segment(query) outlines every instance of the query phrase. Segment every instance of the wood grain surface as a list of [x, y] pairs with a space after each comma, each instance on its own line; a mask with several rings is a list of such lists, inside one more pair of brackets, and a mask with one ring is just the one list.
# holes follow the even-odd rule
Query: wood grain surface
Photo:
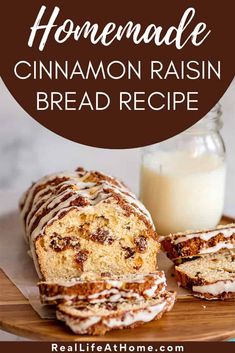
[[[104, 336], [99, 337], [89, 336], [75, 336], [64, 324], [54, 320], [41, 319], [21, 293], [4, 274], [0, 269], [0, 328], [16, 335], [36, 340], [59, 341], [158, 341], [219, 340], [224, 340], [235, 336], [235, 301], [205, 301], [191, 297], [182, 298], [178, 299], [172, 311], [164, 315], [161, 320], [144, 325], [138, 328], [112, 331]], [[229, 223], [232, 219], [226, 218], [225, 223]]]

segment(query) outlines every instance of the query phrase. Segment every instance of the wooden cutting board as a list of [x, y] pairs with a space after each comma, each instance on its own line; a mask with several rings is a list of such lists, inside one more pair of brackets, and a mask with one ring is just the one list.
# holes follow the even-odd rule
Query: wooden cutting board
[[[0, 329], [4, 330], [19, 336], [36, 340], [59, 341], [155, 341], [214, 340], [224, 340], [230, 338], [235, 337], [235, 301], [204, 301], [193, 297], [179, 298], [176, 303], [172, 311], [164, 315], [161, 320], [144, 325], [138, 328], [113, 331], [101, 337], [81, 336], [77, 336], [71, 333], [69, 329], [64, 326], [64, 324], [54, 320], [41, 319], [21, 293], [0, 269]], [[223, 223], [228, 223], [234, 221], [224, 216]]]

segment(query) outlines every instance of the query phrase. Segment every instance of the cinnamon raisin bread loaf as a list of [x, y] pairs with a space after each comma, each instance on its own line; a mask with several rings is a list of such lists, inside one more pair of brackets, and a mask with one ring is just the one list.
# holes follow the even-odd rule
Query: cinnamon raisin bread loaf
[[190, 231], [182, 233], [171, 234], [171, 235], [165, 237], [161, 237], [161, 243], [164, 250], [166, 251], [169, 258], [174, 261], [183, 260], [183, 258], [192, 257], [204, 254], [217, 252], [222, 249], [230, 249], [235, 248], [235, 224], [229, 224], [227, 225], [218, 226], [217, 228], [198, 231], [194, 232]]
[[114, 178], [95, 171], [87, 171], [79, 167], [74, 173], [61, 173], [45, 177], [33, 184], [21, 199], [20, 206], [26, 236], [39, 276], [46, 281], [64, 280], [91, 273], [99, 275], [108, 273], [112, 275], [155, 272], [156, 268], [156, 256], [159, 246], [152, 220], [147, 210], [127, 188], [121, 182]]
[[58, 319], [65, 322], [75, 334], [103, 335], [108, 331], [115, 329], [132, 328], [151, 321], [159, 319], [166, 311], [170, 311], [174, 304], [175, 298], [175, 293], [165, 292], [163, 295], [155, 299], [139, 301], [133, 301], [114, 303], [110, 303], [90, 304], [86, 305], [82, 303], [71, 306], [70, 305], [60, 304], [57, 308], [56, 314]]
[[180, 285], [191, 290], [195, 296], [210, 300], [211, 299], [220, 299], [235, 298], [235, 249], [231, 250], [223, 250], [218, 253], [205, 255], [197, 259], [189, 261], [175, 267], [176, 277], [177, 280]]
[[142, 300], [152, 298], [163, 293], [166, 289], [166, 279], [163, 271], [156, 271], [155, 273], [145, 274], [124, 275], [120, 276], [104, 277], [88, 281], [82, 277], [78, 278], [74, 278], [66, 281], [50, 282], [42, 282], [38, 283], [40, 294], [42, 304], [59, 304], [61, 303], [72, 304], [80, 301], [92, 303], [113, 302], [128, 300]]

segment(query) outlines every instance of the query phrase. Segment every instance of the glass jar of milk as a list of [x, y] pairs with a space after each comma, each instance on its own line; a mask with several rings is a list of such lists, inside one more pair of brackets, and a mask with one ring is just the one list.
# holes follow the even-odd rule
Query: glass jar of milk
[[143, 149], [141, 172], [140, 196], [142, 201], [150, 212], [155, 223], [158, 234], [166, 234], [188, 230], [194, 230], [212, 227], [216, 226], [219, 222], [223, 213], [224, 203], [226, 171], [226, 156], [224, 143], [220, 133], [222, 126], [221, 106], [217, 105], [214, 109], [207, 114], [204, 118], [191, 128], [173, 138], [166, 141]]

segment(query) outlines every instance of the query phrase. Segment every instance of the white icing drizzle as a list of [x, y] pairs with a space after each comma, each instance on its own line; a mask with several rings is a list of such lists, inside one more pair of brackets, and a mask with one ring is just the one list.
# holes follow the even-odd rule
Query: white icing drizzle
[[156, 305], [148, 307], [144, 309], [141, 309], [137, 311], [133, 312], [127, 312], [124, 317], [124, 319], [122, 318], [112, 318], [104, 319], [103, 321], [105, 325], [111, 328], [122, 326], [129, 326], [135, 323], [140, 321], [143, 322], [148, 322], [154, 319], [157, 315], [163, 311], [165, 306], [166, 306], [166, 302], [163, 302]]
[[[99, 303], [108, 301], [111, 302], [116, 302], [123, 298], [134, 298], [137, 300], [143, 300], [145, 295], [149, 298], [156, 296], [156, 292], [160, 284], [164, 283], [165, 284], [159, 294], [165, 290], [166, 284], [166, 280], [165, 276], [161, 277], [157, 276], [157, 278], [153, 282], [150, 288], [147, 289], [143, 292], [144, 296], [139, 294], [132, 290], [120, 290], [120, 288], [125, 286], [125, 284], [130, 283], [138, 283], [138, 281], [132, 280], [134, 281], [127, 282], [115, 280], [111, 280], [105, 281], [108, 285], [112, 285], [113, 288], [108, 289], [89, 295], [78, 295], [70, 294], [72, 295], [60, 294], [52, 296], [48, 296], [44, 295], [42, 296], [44, 300], [49, 301], [60, 300], [60, 299], [68, 301], [76, 298], [76, 300], [86, 300], [92, 303]], [[137, 276], [141, 278], [141, 275]], [[141, 281], [144, 283], [144, 280]]]
[[158, 288], [160, 284], [165, 283], [166, 283], [166, 279], [164, 277], [159, 279], [154, 282], [153, 286], [152, 286], [148, 289], [144, 291], [144, 293], [147, 297], [151, 298], [155, 295]]
[[57, 294], [59, 295], [50, 296], [42, 295], [41, 297], [43, 302], [48, 302], [60, 300], [66, 301], [68, 303], [72, 301], [73, 299], [78, 298], [78, 296], [74, 294], [75, 295]]
[[56, 313], [57, 319], [63, 321], [71, 328], [74, 333], [85, 334], [90, 327], [96, 324], [101, 321], [101, 317], [99, 316], [92, 316], [88, 318], [77, 321], [79, 322], [74, 322], [74, 320], [58, 311]]
[[107, 283], [111, 286], [117, 288], [121, 288], [123, 286], [123, 282], [119, 280], [107, 280]]
[[[71, 209], [71, 207], [69, 207], [72, 201], [76, 200], [78, 196], [77, 197], [77, 194], [73, 195], [68, 199], [60, 203], [59, 203], [57, 207], [50, 209], [52, 210], [45, 215], [45, 216], [41, 218], [37, 227], [32, 231], [31, 236], [31, 241], [34, 241], [36, 237], [40, 234], [43, 234], [45, 227], [45, 226], [49, 225], [49, 221], [51, 221], [51, 223], [59, 216], [59, 212], [66, 210]], [[57, 217], [55, 217], [55, 215], [58, 210]], [[58, 197], [58, 200], [62, 198], [60, 197]]]
[[[100, 292], [98, 292], [88, 296], [88, 299], [95, 299], [99, 297], [99, 296], [103, 296], [113, 294], [122, 293], [120, 292], [119, 291], [119, 290], [115, 288], [111, 288], [113, 289], [105, 290], [104, 290]], [[85, 296], [82, 297], [85, 298]]]
[[[32, 226], [36, 219], [44, 209], [51, 210], [55, 209], [55, 206], [60, 204], [61, 200], [68, 194], [68, 190], [66, 190], [62, 192], [58, 195], [59, 196], [53, 197], [53, 201], [52, 202], [50, 198], [45, 199], [45, 202], [39, 207], [37, 211], [33, 216], [34, 217], [29, 218], [28, 224], [26, 224], [26, 230], [30, 235], [30, 229], [31, 231]], [[77, 195], [73, 195], [76, 196], [77, 198]], [[70, 191], [71, 193], [71, 188]]]
[[[127, 274], [125, 275], [113, 275], [111, 280], [109, 277], [101, 277], [96, 274], [91, 272], [90, 275], [94, 275], [93, 279], [89, 279], [89, 282], [94, 283], [104, 282], [111, 286], [116, 288], [120, 288], [122, 287], [127, 283], [143, 283], [150, 278], [158, 280], [158, 279], [162, 279], [166, 280], [165, 277], [164, 271], [161, 271], [157, 270], [159, 271], [148, 273]], [[40, 282], [40, 284], [44, 284], [53, 285], [55, 284], [60, 286], [69, 287], [73, 286], [77, 284], [82, 284], [87, 282], [87, 276], [85, 279], [81, 276], [82, 277], [76, 277], [66, 280], [59, 279], [54, 282], [52, 281]]]
[[[72, 201], [76, 199], [80, 196], [84, 197], [89, 200], [89, 204], [93, 206], [103, 200], [111, 196], [111, 193], [105, 193], [105, 191], [110, 189], [115, 193], [119, 194], [134, 208], [136, 212], [143, 216], [152, 224], [152, 220], [150, 215], [140, 201], [136, 199], [134, 195], [130, 193], [126, 189], [112, 185], [105, 181], [102, 182], [97, 185], [96, 183], [87, 183], [82, 181], [82, 179], [87, 178], [87, 174], [80, 178], [79, 177], [80, 182], [67, 181], [69, 182], [63, 182], [61, 187], [67, 184], [76, 185], [78, 186], [78, 190], [73, 190], [69, 188], [65, 190], [57, 196], [50, 194], [45, 197], [45, 201], [42, 205], [32, 217], [27, 217], [28, 224], [27, 229], [29, 234], [33, 224], [41, 211], [47, 207], [52, 212], [48, 212], [40, 221], [38, 225], [34, 230], [31, 235], [34, 239], [36, 232], [36, 236], [42, 234], [42, 230], [45, 224], [51, 219], [55, 217], [57, 211], [59, 211], [62, 209], [67, 209]], [[64, 202], [60, 202], [69, 192], [74, 194]], [[32, 208], [31, 213], [35, 212], [36, 206], [34, 203]], [[22, 211], [23, 217], [26, 212], [25, 207]], [[71, 208], [75, 207], [78, 208], [77, 206], [71, 206]], [[66, 175], [64, 173], [61, 177]]]
[[220, 234], [227, 238], [230, 237], [235, 234], [235, 226], [233, 225], [232, 227], [228, 228], [218, 228], [218, 229], [202, 233], [195, 233], [182, 235], [182, 236], [173, 240], [173, 243], [176, 244], [195, 238], [199, 238], [205, 241], [207, 241], [216, 236]]
[[[67, 192], [68, 194], [72, 190], [66, 190], [65, 194], [58, 196], [56, 202], [56, 206], [52, 207], [50, 212], [49, 212], [44, 216], [41, 219], [37, 227], [32, 231], [31, 236], [31, 240], [33, 240], [39, 235], [44, 233], [45, 227], [49, 225], [59, 218], [60, 214], [65, 211], [69, 211], [69, 210], [74, 208], [79, 210], [83, 210], [88, 209], [92, 206], [96, 205], [100, 202], [106, 199], [112, 195], [109, 193], [104, 193], [105, 189], [103, 184], [96, 186], [92, 188], [97, 190], [92, 194], [89, 192], [91, 189], [78, 190], [77, 192], [64, 201], [60, 202]], [[88, 206], [73, 206], [75, 205], [70, 206], [71, 202], [77, 199], [80, 196], [84, 197], [89, 200]], [[32, 224], [34, 222], [37, 216], [35, 215], [32, 220]]]
[[199, 254], [204, 254], [213, 253], [218, 251], [222, 249], [230, 249], [234, 248], [235, 244], [234, 243], [224, 242], [220, 242], [215, 245], [216, 246], [211, 247], [203, 248], [199, 251]]
[[208, 293], [215, 296], [224, 293], [235, 292], [235, 278], [234, 281], [230, 280], [226, 281], [220, 281], [210, 284], [199, 286], [193, 286], [192, 288], [193, 292], [202, 293]]
[[[40, 199], [40, 196], [39, 198], [39, 202], [35, 204], [35, 198], [34, 201], [32, 211], [38, 210], [37, 211], [31, 219], [30, 215], [27, 216], [28, 221], [29, 225], [29, 229], [32, 224], [43, 209], [47, 208], [49, 209], [54, 207], [59, 204], [62, 198], [70, 193], [76, 193], [74, 192], [76, 191], [71, 188], [65, 190], [61, 189], [65, 186], [68, 185], [68, 186], [72, 186], [76, 185], [79, 189], [79, 195], [76, 196], [83, 196], [82, 194], [82, 190], [86, 188], [92, 189], [96, 184], [94, 183], [86, 182], [88, 183], [81, 182], [77, 182], [74, 178], [71, 182], [71, 180], [60, 183], [58, 188], [58, 186], [59, 185], [49, 188], [53, 191], [54, 187], [62, 190], [60, 193], [58, 192], [57, 196], [50, 194], [45, 195], [45, 197]], [[38, 204], [43, 200], [44, 201], [41, 207], [37, 209]], [[87, 196], [87, 192], [86, 191], [85, 196]], [[41, 194], [39, 192], [37, 195]], [[45, 191], [45, 189], [42, 190]]]
[[[51, 198], [51, 195], [53, 191], [55, 188], [55, 186], [48, 185], [47, 187], [41, 190], [35, 195], [33, 204], [31, 209], [27, 216], [26, 221], [26, 226], [30, 227], [29, 226], [29, 224], [31, 220], [32, 214], [33, 216], [36, 210], [38, 215], [40, 210], [44, 208], [47, 204], [48, 199]], [[83, 184], [90, 185], [91, 183], [77, 183], [75, 179], [70, 179], [70, 180], [63, 182], [56, 186], [58, 188], [58, 192], [60, 190], [66, 186], [72, 186], [76, 184], [78, 186], [77, 184]], [[43, 203], [42, 207], [38, 207], [40, 203]], [[40, 196], [46, 193], [43, 197]], [[95, 185], [94, 184], [94, 183], [91, 184]], [[81, 185], [80, 188], [82, 188]], [[47, 192], [50, 191], [52, 192]]]
[[[54, 196], [53, 193], [57, 188], [57, 194], [58, 194], [60, 190], [66, 186], [72, 186], [76, 185], [81, 188], [85, 188], [85, 187], [96, 183], [89, 183], [91, 182], [84, 183], [83, 180], [89, 176], [91, 172], [88, 172], [81, 177], [80, 176], [79, 178], [77, 174], [68, 174], [66, 173], [60, 174], [56, 177], [55, 175], [47, 181], [40, 182], [40, 181], [34, 185], [35, 187], [34, 189], [43, 185], [45, 185], [45, 187], [40, 190], [40, 188], [35, 194], [33, 200], [33, 205], [32, 205], [34, 210], [37, 209], [38, 203], [42, 201], [46, 201]], [[53, 180], [57, 178], [65, 178], [63, 177], [68, 178], [68, 180], [62, 181], [59, 183], [55, 185], [50, 185], [52, 184], [47, 185], [48, 182]], [[22, 211], [24, 216], [27, 211], [27, 208], [25, 213], [23, 212], [24, 208]], [[42, 198], [41, 195], [45, 193], [46, 193]], [[30, 202], [32, 200], [28, 200], [30, 204]], [[31, 199], [32, 197], [34, 195], [31, 195]], [[30, 199], [30, 194], [29, 197]]]
[[[38, 206], [43, 200], [43, 206], [39, 209], [41, 209], [45, 206], [44, 202], [46, 202], [51, 196], [56, 187], [59, 190], [65, 186], [66, 184], [71, 186], [75, 184], [78, 177], [76, 173], [58, 173], [60, 174], [55, 174], [45, 177], [41, 179], [30, 188], [28, 194], [26, 191], [22, 197], [20, 202], [23, 206], [21, 213], [21, 217], [25, 226], [25, 238], [27, 242], [30, 235], [29, 228], [30, 230], [29, 224], [32, 219], [32, 215], [34, 215], [33, 220], [36, 218], [34, 214], [37, 210], [38, 215]], [[63, 177], [70, 178], [69, 180], [60, 183], [56, 185], [47, 185], [47, 183], [54, 180], [58, 178], [65, 178]], [[45, 185], [45, 187], [39, 190], [35, 193], [37, 188], [42, 186]], [[33, 201], [30, 211], [29, 207], [32, 201]], [[28, 213], [26, 220], [25, 218], [27, 211]], [[43, 197], [40, 196], [46, 193]]]
[[23, 206], [21, 213], [22, 217], [24, 217], [29, 207], [30, 202], [31, 203], [33, 196], [34, 193], [37, 188], [38, 187], [48, 183], [57, 178], [62, 178], [64, 177], [72, 179], [77, 177], [78, 175], [78, 173], [74, 172], [75, 173], [63, 172], [65, 173], [52, 174], [48, 176], [46, 176], [40, 179], [39, 181], [32, 185], [32, 187], [27, 191], [29, 192], [25, 192], [20, 200], [20, 204], [24, 205]]
[[81, 320], [80, 319], [79, 326], [80, 333], [85, 333], [87, 329], [97, 323], [101, 320], [101, 317], [97, 316], [93, 316], [87, 319]]
[[96, 304], [106, 302], [116, 302], [120, 300], [122, 298], [132, 298], [138, 300], [143, 300], [143, 296], [139, 295], [139, 294], [132, 291], [126, 292], [128, 291], [120, 291], [116, 289], [112, 289], [110, 290], [106, 290], [90, 295], [87, 296], [83, 295], [66, 295], [60, 294], [53, 296], [48, 296], [42, 295], [42, 299], [48, 302], [56, 300], [63, 300], [67, 302], [72, 300], [74, 299], [84, 301], [88, 301], [89, 303]]
[[[109, 328], [113, 328], [124, 327], [130, 326], [138, 322], [149, 322], [153, 320], [157, 315], [165, 311], [168, 302], [164, 300], [152, 306], [150, 306], [133, 310], [131, 308], [123, 314], [122, 310], [118, 316], [118, 311], [113, 311], [109, 314], [103, 315], [97, 316], [99, 315], [90, 316], [86, 318], [83, 316], [78, 316], [74, 315], [74, 317], [67, 315], [60, 311], [57, 311], [57, 318], [65, 322], [71, 329], [75, 333], [79, 334], [83, 334], [87, 333], [88, 329], [100, 322]], [[115, 312], [117, 315], [116, 317], [112, 317]]]

